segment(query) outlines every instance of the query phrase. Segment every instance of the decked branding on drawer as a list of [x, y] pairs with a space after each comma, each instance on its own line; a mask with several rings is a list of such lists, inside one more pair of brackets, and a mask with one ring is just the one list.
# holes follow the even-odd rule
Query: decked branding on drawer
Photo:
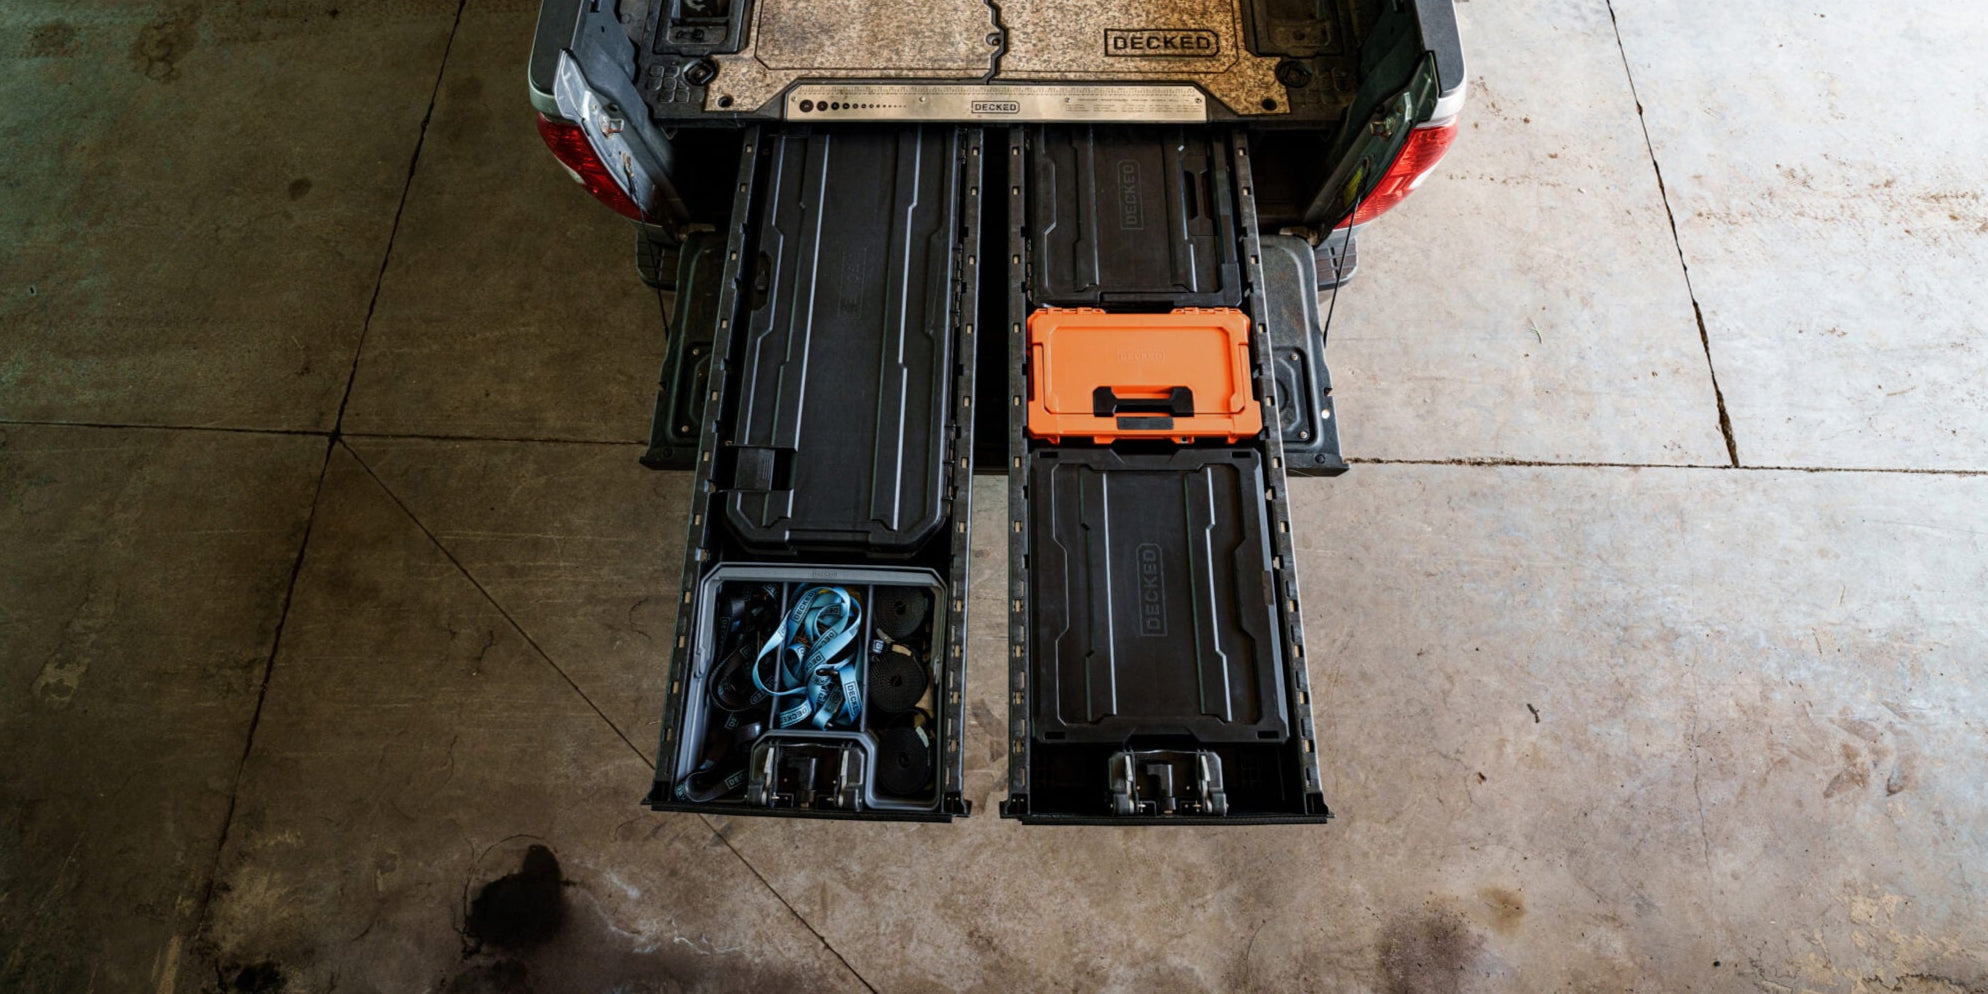
[[1112, 57], [1154, 57], [1209, 58], [1218, 55], [1220, 50], [1219, 36], [1213, 31], [1197, 29], [1140, 28], [1136, 29], [1105, 29], [1105, 54]]
[[1137, 572], [1139, 587], [1140, 633], [1141, 637], [1163, 637], [1167, 634], [1164, 607], [1165, 594], [1164, 583], [1164, 557], [1159, 545], [1145, 542], [1136, 549]]
[[1131, 159], [1123, 159], [1118, 163], [1117, 170], [1119, 192], [1120, 230], [1144, 230], [1144, 215], [1140, 184], [1140, 174], [1137, 162]]

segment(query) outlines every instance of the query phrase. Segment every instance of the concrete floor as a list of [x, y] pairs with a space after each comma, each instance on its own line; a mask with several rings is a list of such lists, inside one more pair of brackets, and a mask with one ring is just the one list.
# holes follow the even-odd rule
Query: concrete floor
[[[967, 781], [977, 814], [952, 826], [889, 827], [654, 815], [643, 810], [681, 549], [686, 480], [635, 466], [662, 340], [657, 299], [633, 278], [628, 231], [561, 175], [531, 129], [521, 79], [535, 3], [69, 3], [15, 0], [0, 19], [0, 680], [0, 991], [1549, 991], [1988, 992], [1988, 211], [1981, 164], [1988, 159], [1988, 20], [1971, 2], [1520, 0], [1460, 2], [1474, 89], [1464, 137], [1437, 177], [1362, 241], [1364, 272], [1340, 299], [1331, 353], [1352, 474], [1293, 485], [1327, 796], [1341, 817], [1327, 828], [1050, 830], [1001, 821], [1003, 488], [977, 487]], [[567, 911], [553, 939], [520, 951], [472, 947], [462, 927], [479, 888], [522, 867], [532, 844], [554, 853]]]

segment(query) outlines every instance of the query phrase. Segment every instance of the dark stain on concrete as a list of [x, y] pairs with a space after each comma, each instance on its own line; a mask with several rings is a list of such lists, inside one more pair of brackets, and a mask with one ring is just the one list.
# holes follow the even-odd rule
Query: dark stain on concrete
[[130, 51], [130, 57], [134, 68], [149, 79], [160, 82], [171, 82], [179, 76], [177, 63], [197, 42], [196, 23], [200, 15], [197, 7], [187, 6], [170, 11], [142, 27]]
[[529, 967], [515, 959], [505, 958], [493, 962], [474, 965], [451, 979], [444, 989], [443, 994], [535, 994]]
[[532, 845], [526, 851], [520, 869], [484, 885], [470, 906], [466, 926], [466, 937], [476, 942], [504, 948], [523, 949], [544, 943], [558, 934], [565, 919], [560, 867], [554, 852], [542, 845]]
[[448, 81], [444, 86], [443, 99], [433, 125], [440, 137], [451, 144], [473, 140], [490, 130], [491, 112], [485, 93], [486, 86], [480, 76], [468, 75]]
[[1834, 720], [1834, 724], [1846, 732], [1866, 741], [1875, 743], [1881, 738], [1882, 734], [1878, 727], [1872, 722], [1856, 718], [1845, 717]]
[[220, 990], [224, 992], [239, 992], [243, 994], [280, 994], [287, 989], [287, 981], [283, 972], [276, 964], [269, 962], [259, 962], [254, 964], [240, 965], [223, 968], [220, 972], [222, 976]]
[[1915, 779], [1916, 769], [1916, 753], [1907, 748], [1901, 748], [1893, 767], [1887, 778], [1885, 792], [1887, 796], [1894, 796], [1903, 792], [1911, 787]]
[[1426, 914], [1397, 919], [1382, 931], [1378, 945], [1379, 965], [1385, 994], [1449, 994], [1462, 990], [1464, 982], [1473, 972], [1483, 952], [1483, 941], [1460, 916], [1450, 912], [1434, 911]]
[[37, 26], [31, 34], [26, 54], [30, 58], [58, 58], [72, 56], [75, 52], [76, 30], [74, 26], [62, 21], [52, 21]]
[[1007, 729], [984, 701], [974, 701], [969, 710], [970, 716], [980, 737], [987, 742], [989, 762], [998, 762], [1005, 755], [1007, 747]]
[[[586, 882], [563, 880], [551, 849], [535, 844], [526, 851], [521, 869], [491, 882], [479, 892], [465, 936], [478, 940], [464, 950], [460, 966], [438, 987], [442, 994], [549, 994], [556, 991], [618, 991], [627, 994], [681, 994], [689, 992], [811, 991], [823, 987], [825, 979], [798, 972], [789, 964], [767, 961], [762, 951], [746, 947], [717, 947], [703, 933], [687, 931], [670, 939], [630, 948], [636, 929], [615, 920]], [[490, 916], [495, 915], [529, 938], [500, 942]], [[559, 908], [556, 921], [547, 922], [537, 911], [551, 905]]]
[[298, 177], [287, 186], [288, 197], [293, 201], [300, 200], [310, 193], [313, 185], [311, 180], [307, 177]]
[[1848, 744], [1842, 744], [1841, 749], [1844, 766], [1830, 781], [1826, 786], [1823, 793], [1825, 799], [1831, 798], [1847, 790], [1861, 790], [1869, 786], [1871, 769], [1857, 748]]
[[1501, 933], [1509, 933], [1517, 929], [1524, 920], [1527, 910], [1522, 894], [1514, 890], [1502, 887], [1490, 886], [1479, 889], [1478, 895], [1492, 913], [1492, 926]]

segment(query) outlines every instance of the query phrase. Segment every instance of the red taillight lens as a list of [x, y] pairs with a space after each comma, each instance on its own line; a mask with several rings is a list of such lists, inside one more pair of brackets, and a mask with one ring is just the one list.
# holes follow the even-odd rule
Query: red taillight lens
[[1458, 133], [1458, 118], [1452, 117], [1446, 121], [1421, 126], [1412, 130], [1397, 157], [1371, 192], [1361, 200], [1354, 216], [1341, 223], [1339, 227], [1370, 222], [1399, 203], [1415, 190], [1447, 153]]
[[538, 131], [554, 155], [578, 176], [581, 183], [590, 194], [620, 214], [638, 221], [644, 220], [643, 211], [625, 192], [591, 145], [580, 125], [539, 114], [537, 118]]

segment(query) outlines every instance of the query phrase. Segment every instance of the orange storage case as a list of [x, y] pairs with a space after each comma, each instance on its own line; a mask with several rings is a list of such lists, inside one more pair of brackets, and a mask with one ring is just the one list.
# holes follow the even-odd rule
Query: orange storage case
[[1184, 442], [1197, 438], [1220, 438], [1233, 443], [1261, 432], [1263, 415], [1250, 385], [1249, 318], [1240, 310], [1187, 308], [1165, 313], [1110, 313], [1094, 308], [1040, 308], [1028, 317], [1032, 385], [1026, 431], [1032, 436], [1056, 442], [1067, 436], [1094, 438], [1101, 442], [1126, 438], [1160, 438]]

